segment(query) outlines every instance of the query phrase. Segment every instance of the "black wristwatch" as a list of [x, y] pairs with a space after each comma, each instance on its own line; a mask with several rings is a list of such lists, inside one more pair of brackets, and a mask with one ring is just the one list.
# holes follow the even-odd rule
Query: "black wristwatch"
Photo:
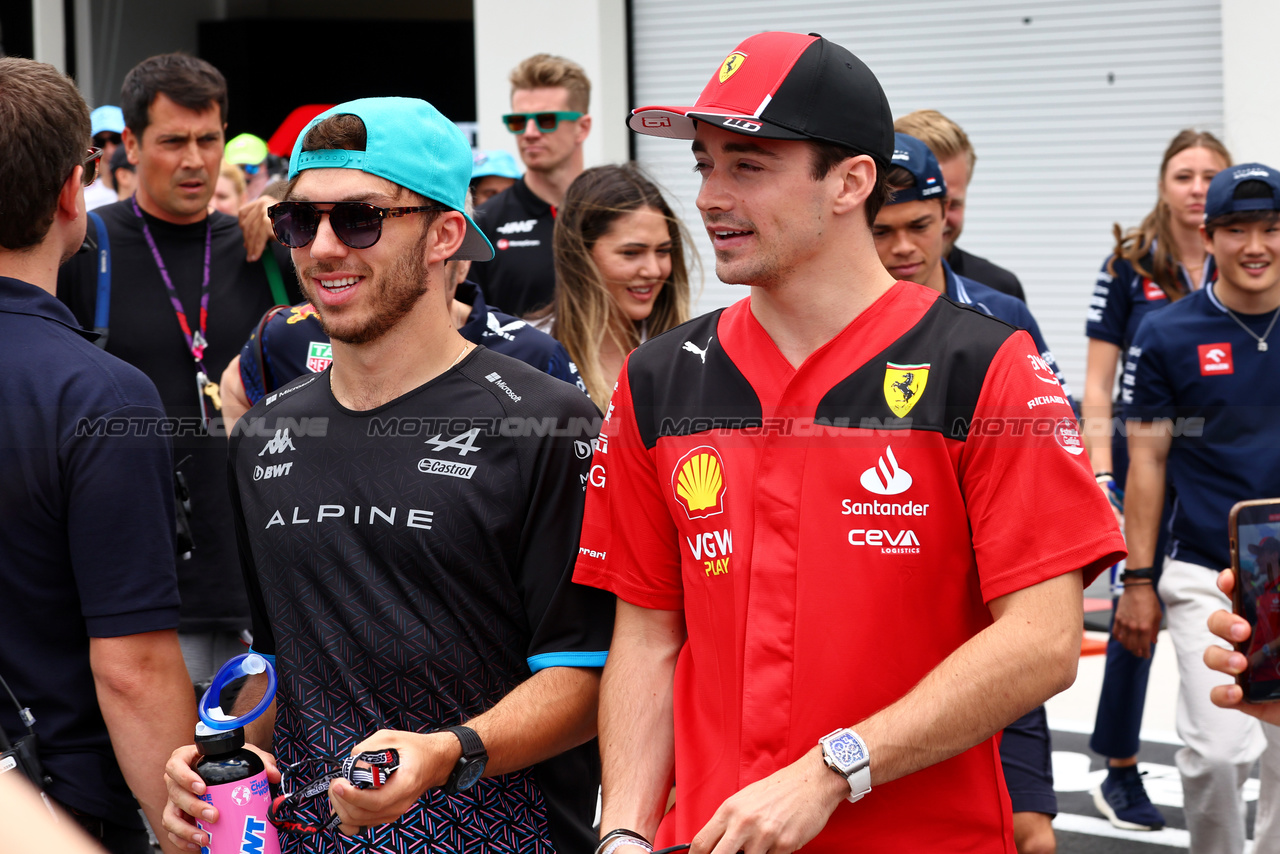
[[471, 788], [483, 775], [487, 765], [488, 755], [480, 736], [472, 729], [464, 726], [457, 726], [446, 729], [458, 738], [462, 746], [462, 754], [442, 789], [445, 794], [455, 794]]

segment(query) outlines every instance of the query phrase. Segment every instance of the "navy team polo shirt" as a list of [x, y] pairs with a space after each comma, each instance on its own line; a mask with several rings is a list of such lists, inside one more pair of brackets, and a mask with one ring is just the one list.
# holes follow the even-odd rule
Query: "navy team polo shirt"
[[[1230, 565], [1227, 519], [1231, 506], [1241, 500], [1280, 496], [1280, 403], [1276, 399], [1276, 377], [1280, 369], [1280, 330], [1273, 329], [1265, 352], [1258, 350], [1257, 341], [1235, 322], [1213, 292], [1216, 285], [1209, 285], [1142, 321], [1129, 352], [1121, 392], [1127, 418], [1146, 422], [1171, 418], [1174, 433], [1167, 465], [1167, 480], [1175, 495], [1170, 531], [1169, 556], [1217, 570]], [[1265, 334], [1274, 314], [1249, 315], [1234, 313], [1258, 336]]]
[[[173, 520], [173, 468], [169, 442], [158, 428], [165, 414], [155, 386], [142, 372], [93, 345], [68, 308], [45, 291], [16, 279], [0, 277], [0, 520], [0, 672], [22, 704], [31, 708], [50, 795], [68, 807], [140, 829], [137, 807], [119, 769], [97, 701], [89, 654], [91, 637], [108, 638], [176, 628], [179, 620]], [[0, 725], [12, 740], [27, 734], [11, 701], [0, 696]]]

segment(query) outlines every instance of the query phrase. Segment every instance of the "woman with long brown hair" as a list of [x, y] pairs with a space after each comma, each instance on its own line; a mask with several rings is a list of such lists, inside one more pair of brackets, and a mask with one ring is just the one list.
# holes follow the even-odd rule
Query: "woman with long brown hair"
[[[1200, 234], [1207, 188], [1214, 175], [1231, 165], [1230, 153], [1212, 133], [1187, 129], [1177, 134], [1164, 152], [1159, 175], [1157, 204], [1137, 228], [1123, 233], [1118, 223], [1113, 228], [1116, 246], [1101, 268], [1090, 305], [1086, 329], [1088, 343], [1084, 400], [1081, 408], [1091, 463], [1099, 484], [1119, 507], [1128, 467], [1125, 433], [1113, 426], [1122, 423], [1124, 391], [1113, 406], [1112, 396], [1119, 358], [1127, 352], [1144, 317], [1216, 279], [1216, 268]], [[1155, 589], [1157, 568], [1127, 567], [1123, 591], [1113, 601], [1113, 638], [1108, 642], [1106, 670], [1090, 749], [1108, 758], [1108, 778], [1092, 793], [1096, 806], [1116, 827], [1153, 831], [1163, 826], [1164, 818], [1148, 798], [1136, 767], [1140, 727], [1154, 634], [1161, 620], [1161, 607]]]
[[599, 166], [585, 171], [570, 185], [557, 215], [553, 241], [557, 285], [552, 311], [544, 312], [537, 322], [565, 345], [595, 403], [604, 410], [626, 356], [642, 342], [689, 319], [690, 289], [685, 257], [688, 235], [657, 187], [635, 164]]

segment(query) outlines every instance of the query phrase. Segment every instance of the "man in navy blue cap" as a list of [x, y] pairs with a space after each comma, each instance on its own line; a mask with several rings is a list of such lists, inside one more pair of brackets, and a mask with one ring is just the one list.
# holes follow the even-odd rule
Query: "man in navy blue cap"
[[[1157, 323], [1143, 321], [1129, 351], [1121, 392], [1129, 425], [1130, 466], [1125, 494], [1125, 534], [1131, 552], [1123, 579], [1126, 586], [1150, 586], [1156, 560], [1164, 562], [1158, 586], [1178, 660], [1180, 683], [1176, 727], [1185, 745], [1177, 754], [1192, 852], [1242, 852], [1245, 842], [1245, 807], [1241, 788], [1255, 761], [1262, 759], [1262, 784], [1255, 828], [1255, 852], [1280, 852], [1280, 728], [1241, 717], [1214, 705], [1210, 698], [1229, 678], [1204, 666], [1204, 649], [1215, 641], [1206, 624], [1211, 612], [1232, 607], [1215, 582], [1216, 572], [1229, 564], [1228, 511], [1237, 501], [1280, 495], [1280, 412], [1274, 399], [1275, 377], [1280, 368], [1280, 338], [1273, 335], [1280, 309], [1280, 172], [1254, 162], [1225, 169], [1214, 178], [1208, 190], [1202, 235], [1219, 268], [1219, 280], [1164, 309]], [[1166, 486], [1176, 494], [1167, 555], [1154, 554]]]
[[[948, 207], [948, 186], [932, 149], [913, 136], [899, 132], [895, 134], [895, 148], [887, 178], [894, 195], [878, 214], [872, 231], [881, 260], [894, 278], [926, 284], [955, 301], [1027, 330], [1041, 352], [1041, 357], [1064, 386], [1058, 397], [1071, 400], [1064, 379], [1025, 302], [955, 273], [943, 256], [945, 249], [944, 225]], [[1012, 804], [1015, 843], [1020, 854], [1055, 851], [1055, 839], [1051, 819], [1058, 812], [1051, 763], [1051, 742], [1044, 706], [1039, 706], [1004, 729], [1000, 750], [1004, 775]]]
[[[254, 650], [274, 659], [280, 682], [272, 710], [246, 729], [251, 742], [280, 758], [285, 791], [299, 792], [332, 772], [336, 761], [360, 752], [396, 749], [400, 766], [381, 788], [363, 791], [338, 778], [318, 804], [289, 802], [280, 818], [284, 853], [448, 850], [573, 851], [589, 847], [600, 768], [593, 739], [599, 678], [613, 623], [609, 597], [570, 581], [599, 410], [577, 388], [460, 336], [445, 296], [446, 261], [488, 260], [493, 247], [465, 213], [472, 154], [461, 132], [425, 100], [374, 97], [342, 104], [315, 117], [294, 146], [285, 201], [269, 209], [276, 237], [289, 248], [305, 295], [331, 341], [331, 364], [269, 393], [242, 418], [230, 447], [238, 538], [253, 620]], [[183, 843], [208, 844], [184, 814], [202, 816], [204, 786], [191, 770], [195, 748], [177, 750], [170, 761], [167, 830]], [[254, 677], [239, 701], [245, 709], [262, 696], [265, 680]], [[343, 832], [380, 825], [357, 839], [339, 839], [332, 827], [339, 819]], [[300, 836], [299, 824], [319, 832]]]

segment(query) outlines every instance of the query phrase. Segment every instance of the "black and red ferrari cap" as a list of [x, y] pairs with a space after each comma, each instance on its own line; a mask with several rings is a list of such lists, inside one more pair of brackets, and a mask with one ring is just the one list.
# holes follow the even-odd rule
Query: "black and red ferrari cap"
[[894, 150], [894, 131], [890, 108], [882, 87], [870, 69], [847, 49], [816, 34], [768, 32], [749, 37], [724, 59], [693, 106], [647, 106], [633, 110], [627, 123], [634, 132], [659, 137], [693, 139], [697, 122], [704, 122], [741, 135], [781, 139], [811, 139], [840, 144], [889, 164]]

